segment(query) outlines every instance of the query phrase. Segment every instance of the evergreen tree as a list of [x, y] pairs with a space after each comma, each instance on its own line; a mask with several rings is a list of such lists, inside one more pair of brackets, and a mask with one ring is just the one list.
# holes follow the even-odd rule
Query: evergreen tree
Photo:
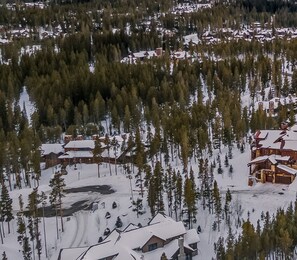
[[100, 169], [100, 164], [102, 164], [102, 155], [101, 155], [103, 151], [103, 149], [101, 143], [99, 139], [99, 137], [97, 137], [95, 141], [95, 145], [93, 151], [93, 155], [95, 163], [97, 163], [98, 169], [98, 178], [100, 178], [100, 172], [99, 167]]
[[17, 238], [17, 239], [19, 243], [22, 247], [22, 251], [23, 259], [26, 260], [31, 260], [32, 252], [31, 253], [31, 248], [29, 243], [29, 239], [27, 235], [26, 229], [26, 225], [24, 215], [24, 211], [23, 207], [24, 205], [23, 200], [21, 194], [19, 197], [19, 205], [20, 209], [17, 215], [17, 227], [18, 225], [17, 232], [19, 234]]
[[214, 206], [216, 218], [216, 222], [218, 227], [218, 231], [220, 231], [221, 216], [222, 210], [221, 197], [219, 189], [216, 181], [214, 181], [214, 184], [212, 194], [213, 199], [214, 203]]
[[164, 212], [163, 192], [163, 179], [164, 179], [163, 175], [164, 175], [162, 167], [160, 162], [158, 160], [155, 166], [154, 173], [154, 175], [153, 176], [155, 185], [154, 186], [155, 191], [154, 191], [156, 194], [156, 211], [159, 212]]
[[196, 204], [196, 192], [195, 185], [194, 181], [190, 178], [186, 177], [184, 184], [184, 202], [188, 210], [188, 216], [189, 224], [189, 228], [191, 228], [192, 222], [192, 218], [196, 213], [197, 209]]
[[8, 233], [10, 233], [10, 221], [15, 218], [14, 217], [12, 210], [13, 210], [12, 205], [12, 199], [10, 198], [8, 190], [5, 184], [3, 182], [2, 186], [1, 197], [1, 212], [2, 214], [1, 219], [2, 217], [4, 221], [7, 222], [8, 228]]
[[168, 208], [168, 212], [170, 217], [172, 217], [172, 213], [173, 199], [173, 192], [174, 188], [173, 183], [173, 177], [172, 168], [169, 166], [167, 169], [166, 174], [167, 172], [166, 176], [165, 189], [167, 194]]
[[229, 170], [229, 177], [231, 177], [232, 179], [233, 173], [233, 167], [234, 166], [230, 165]]
[[182, 189], [182, 178], [179, 171], [178, 172], [175, 179], [175, 183], [174, 198], [174, 209], [176, 217], [176, 221], [178, 218], [178, 213], [177, 215], [178, 209], [181, 209], [182, 199], [183, 190]]
[[39, 226], [40, 220], [38, 212], [38, 204], [41, 203], [41, 199], [39, 194], [38, 193], [38, 188], [33, 188], [33, 192], [29, 194], [28, 199], [28, 205], [27, 207], [29, 211], [29, 228], [31, 236], [31, 239], [33, 243], [33, 254], [35, 254], [35, 250], [37, 250], [38, 259], [40, 260], [41, 256], [42, 247], [41, 244], [41, 238]]
[[117, 176], [117, 160], [118, 150], [120, 147], [120, 146], [117, 139], [114, 137], [113, 138], [111, 141], [111, 146], [113, 147], [115, 160], [115, 172]]
[[123, 225], [122, 221], [118, 215], [117, 220], [115, 225], [117, 228], [121, 228]]
[[143, 186], [142, 171], [143, 171], [146, 160], [145, 152], [144, 150], [144, 146], [141, 140], [140, 134], [140, 130], [138, 127], [136, 130], [135, 139], [135, 143], [136, 147], [135, 152], [135, 163], [138, 168], [138, 172], [136, 177], [140, 180], [141, 197], [142, 196], [143, 198]]
[[7, 256], [6, 255], [5, 250], [2, 254], [2, 260], [8, 260]]
[[111, 168], [110, 157], [110, 139], [107, 133], [105, 136], [104, 143], [106, 146], [108, 153], [108, 158], [109, 166], [110, 176], [112, 176]]
[[225, 258], [225, 254], [224, 239], [223, 237], [220, 237], [217, 243], [215, 243], [214, 247], [216, 254], [216, 259], [220, 260], [224, 260]]
[[138, 198], [137, 199], [137, 200], [132, 202], [132, 203], [134, 207], [132, 210], [135, 212], [136, 212], [137, 216], [138, 219], [139, 215], [142, 215], [143, 213], [143, 208], [142, 199]]
[[235, 241], [233, 233], [232, 235], [232, 231], [231, 227], [229, 227], [227, 239], [226, 244], [227, 242], [226, 249], [226, 254], [225, 258], [228, 259], [234, 259], [234, 247]]
[[225, 200], [225, 204], [224, 209], [226, 222], [229, 224], [230, 222], [229, 218], [230, 208], [230, 204], [232, 200], [232, 196], [230, 191], [228, 187], [228, 189], [226, 193]]
[[161, 256], [161, 259], [159, 260], [168, 260], [167, 256], [166, 255], [164, 251]]
[[65, 183], [63, 178], [62, 177], [62, 173], [58, 172], [56, 172], [51, 180], [49, 185], [51, 188], [50, 197], [49, 197], [51, 205], [56, 209], [56, 212], [59, 208], [61, 224], [61, 228], [62, 232], [64, 232], [63, 219], [63, 215], [62, 200], [65, 195], [64, 194]]
[[228, 168], [229, 164], [228, 156], [226, 153], [225, 158], [224, 164], [226, 168], [227, 166]]

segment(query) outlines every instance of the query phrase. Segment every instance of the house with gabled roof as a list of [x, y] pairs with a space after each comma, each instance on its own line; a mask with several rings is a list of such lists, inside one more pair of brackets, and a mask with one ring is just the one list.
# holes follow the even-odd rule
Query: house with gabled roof
[[41, 156], [42, 160], [45, 164], [45, 166], [46, 168], [54, 166], [58, 164], [59, 162], [59, 156], [61, 156], [64, 152], [64, 150], [62, 144], [42, 144], [41, 147]]
[[281, 130], [258, 130], [255, 134], [251, 149], [251, 160], [248, 165], [250, 168], [250, 184], [252, 184], [252, 179], [263, 183], [267, 182], [289, 184], [293, 182], [297, 173], [297, 124], [288, 129], [287, 123], [283, 123]]
[[[107, 260], [124, 260], [156, 260], [161, 259], [162, 254], [165, 253], [168, 259], [192, 259], [192, 256], [197, 255], [197, 245], [200, 240], [198, 235], [195, 229], [186, 230], [182, 222], [177, 222], [168, 216], [158, 213], [148, 224], [147, 226], [140, 227], [132, 224], [128, 225], [124, 230], [115, 229], [100, 243], [84, 249], [81, 248], [61, 249], [58, 260], [71, 259], [68, 257], [78, 254], [72, 259], [83, 260]], [[181, 254], [185, 258], [179, 258]]]
[[101, 137], [94, 135], [92, 139], [88, 140], [74, 140], [68, 139], [68, 142], [64, 146], [64, 153], [58, 157], [61, 164], [89, 163], [94, 163], [94, 158], [93, 151], [95, 147], [95, 140], [98, 138], [101, 144], [101, 147], [103, 150], [101, 154], [101, 162], [112, 163], [121, 163], [130, 158], [129, 153], [133, 147], [128, 145], [129, 134], [122, 134], [124, 135], [106, 136]]

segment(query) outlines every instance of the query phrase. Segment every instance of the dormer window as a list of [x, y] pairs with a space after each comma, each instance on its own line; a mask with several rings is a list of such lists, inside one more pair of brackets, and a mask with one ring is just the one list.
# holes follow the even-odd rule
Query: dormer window
[[157, 249], [158, 245], [157, 247], [157, 243], [153, 243], [153, 244], [148, 245], [148, 251], [152, 251], [156, 249]]

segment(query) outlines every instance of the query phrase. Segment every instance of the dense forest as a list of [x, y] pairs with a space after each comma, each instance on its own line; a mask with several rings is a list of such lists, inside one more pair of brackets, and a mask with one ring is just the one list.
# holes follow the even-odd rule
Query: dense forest
[[[293, 104], [281, 105], [276, 116], [269, 115], [264, 111], [255, 109], [255, 102], [276, 97], [286, 97], [297, 93], [297, 39], [275, 37], [272, 41], [262, 43], [255, 38], [250, 41], [233, 39], [211, 44], [207, 42], [185, 45], [182, 37], [193, 32], [200, 38], [206, 31], [228, 28], [235, 30], [252, 27], [257, 21], [261, 28], [271, 29], [275, 35], [275, 28], [297, 27], [294, 3], [279, 1], [242, 1], [226, 4], [218, 3], [212, 7], [185, 14], [175, 14], [169, 11], [178, 3], [165, 0], [157, 2], [143, 1], [104, 1], [89, 1], [57, 1], [44, 8], [27, 8], [20, 3], [12, 6], [2, 5], [0, 9], [0, 24], [3, 35], [10, 39], [12, 30], [21, 27], [30, 30], [30, 37], [15, 39], [0, 46], [0, 145], [4, 152], [0, 154], [0, 176], [6, 209], [0, 218], [9, 223], [12, 219], [9, 200], [4, 180], [8, 179], [10, 190], [23, 187], [20, 178], [23, 173], [26, 186], [31, 186], [29, 174], [34, 172], [37, 183], [41, 175], [39, 144], [61, 142], [62, 133], [77, 135], [82, 134], [89, 139], [93, 134], [110, 135], [117, 133], [131, 133], [135, 147], [135, 162], [139, 177], [148, 191], [147, 199], [152, 215], [159, 211], [164, 211], [163, 194], [167, 197], [170, 214], [178, 216], [183, 204], [188, 208], [189, 227], [196, 213], [198, 201], [216, 217], [213, 229], [219, 231], [222, 220], [230, 224], [230, 216], [237, 210], [229, 207], [232, 199], [229, 192], [223, 200], [212, 175], [217, 164], [219, 175], [222, 168], [220, 157], [209, 161], [203, 155], [207, 154], [211, 157], [214, 149], [221, 151], [221, 147], [229, 147], [224, 164], [232, 176], [232, 166], [227, 163], [232, 157], [232, 150], [235, 146], [243, 152], [251, 134], [257, 129], [278, 129], [281, 122], [288, 120], [292, 126], [295, 122], [295, 108]], [[222, 237], [215, 246], [218, 259], [264, 259], [268, 256], [281, 255], [285, 259], [289, 258], [296, 243], [296, 207], [291, 206], [285, 211], [280, 209], [275, 216], [263, 215], [263, 225], [256, 228], [247, 220], [242, 225], [238, 211], [235, 225], [242, 226], [242, 235], [235, 239], [231, 230], [226, 242]], [[122, 60], [134, 52], [153, 50], [162, 46], [163, 54], [159, 57], [127, 64]], [[35, 107], [35, 111], [30, 119], [18, 100], [25, 86]], [[60, 37], [50, 38], [40, 38], [41, 28], [61, 29]], [[174, 59], [172, 53], [178, 50], [187, 50], [195, 58], [180, 60]], [[183, 162], [183, 172], [174, 172], [170, 165], [177, 157]], [[31, 196], [29, 211], [37, 214], [33, 199], [43, 199], [34, 191]], [[20, 239], [25, 255], [28, 245], [24, 230], [20, 230]], [[41, 47], [33, 53], [23, 52], [23, 47], [37, 45]], [[23, 228], [23, 203], [20, 197], [20, 212], [17, 220]], [[199, 164], [199, 173], [194, 173], [189, 165], [191, 159]], [[59, 206], [57, 190], [53, 191], [53, 205]], [[147, 133], [146, 148], [140, 140], [143, 131]], [[250, 96], [250, 105], [244, 103], [243, 96]], [[16, 178], [17, 188], [11, 185], [11, 176]], [[62, 185], [61, 176], [57, 176], [55, 185]], [[140, 201], [135, 201], [135, 208], [139, 207]], [[163, 157], [167, 165], [160, 165]], [[165, 34], [163, 30], [168, 30], [173, 33]], [[276, 239], [269, 240], [272, 233]]]

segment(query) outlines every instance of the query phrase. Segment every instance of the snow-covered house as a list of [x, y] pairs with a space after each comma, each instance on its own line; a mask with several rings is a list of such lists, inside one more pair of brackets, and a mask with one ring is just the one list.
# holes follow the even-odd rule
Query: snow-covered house
[[[85, 260], [83, 259], [94, 260], [112, 259], [127, 260], [159, 260], [164, 252], [168, 259], [192, 259], [192, 256], [197, 255], [197, 245], [200, 240], [198, 235], [195, 229], [186, 230], [182, 222], [177, 222], [169, 217], [159, 213], [149, 222], [147, 226], [139, 227], [130, 223], [124, 230], [114, 229], [101, 243], [85, 248], [75, 248], [61, 249], [58, 260], [68, 260], [70, 256], [74, 259]], [[183, 255], [183, 258], [178, 258], [180, 254]]]
[[283, 129], [277, 130], [260, 130], [256, 132], [251, 150], [251, 161], [248, 165], [250, 168], [250, 175], [256, 178], [256, 180], [263, 182], [267, 182], [289, 184], [293, 182], [297, 173], [297, 125], [295, 125], [289, 129], [284, 123]]
[[60, 156], [64, 153], [64, 149], [62, 145], [63, 144], [42, 144], [41, 149], [41, 154], [43, 162], [45, 162], [45, 166], [46, 168], [54, 166], [58, 164], [59, 162], [59, 156]]
[[69, 141], [64, 147], [65, 153], [58, 158], [61, 160], [61, 163], [92, 163], [93, 161], [93, 150], [95, 146], [95, 144], [94, 140], [77, 140], [73, 141]]
[[[93, 140], [70, 140], [64, 147], [65, 153], [59, 156], [60, 162], [62, 164], [85, 163], [94, 163], [93, 152], [95, 145], [95, 141], [98, 136], [93, 136]], [[128, 146], [127, 142], [130, 134], [123, 134], [125, 135], [107, 136], [109, 140], [106, 140], [106, 137], [98, 137], [101, 143], [101, 147], [103, 150], [101, 154], [101, 161], [108, 163], [120, 163], [124, 161], [128, 158], [128, 152], [133, 148]]]

